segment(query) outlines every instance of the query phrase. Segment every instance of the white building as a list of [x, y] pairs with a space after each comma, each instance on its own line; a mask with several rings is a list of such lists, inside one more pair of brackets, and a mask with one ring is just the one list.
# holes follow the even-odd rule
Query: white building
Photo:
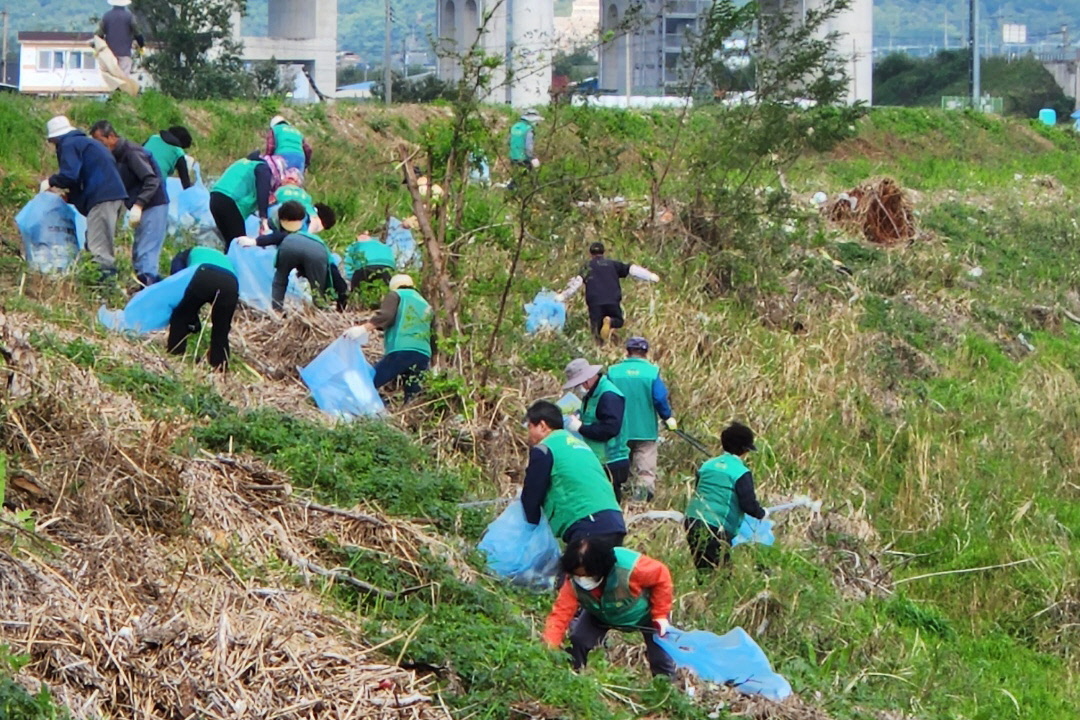
[[[20, 47], [19, 92], [34, 94], [108, 94], [110, 91], [98, 70], [94, 54], [89, 45], [92, 33], [60, 32], [20, 32], [17, 37]], [[137, 68], [131, 74], [144, 88], [150, 80], [149, 75]]]

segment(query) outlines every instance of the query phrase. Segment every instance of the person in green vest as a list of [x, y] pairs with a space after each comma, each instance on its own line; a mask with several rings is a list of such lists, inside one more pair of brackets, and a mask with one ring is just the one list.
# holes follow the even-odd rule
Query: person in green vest
[[630, 338], [626, 343], [627, 358], [609, 368], [608, 376], [625, 397], [626, 404], [624, 416], [625, 434], [630, 453], [631, 471], [650, 502], [654, 498], [656, 486], [657, 450], [658, 430], [657, 415], [670, 431], [676, 431], [678, 426], [670, 405], [668, 389], [660, 376], [660, 369], [646, 358], [650, 346], [646, 339], [638, 336]]
[[373, 238], [368, 232], [359, 234], [355, 241], [346, 248], [344, 261], [346, 274], [350, 281], [350, 287], [354, 291], [366, 284], [375, 284], [387, 287], [396, 265], [396, 257], [393, 249], [377, 238]]
[[[347, 285], [332, 257], [329, 248], [319, 236], [310, 230], [304, 230], [303, 226], [308, 217], [306, 209], [298, 201], [288, 201], [279, 208], [279, 220], [281, 230], [254, 238], [242, 237], [237, 240], [242, 247], [258, 246], [262, 247], [277, 246], [278, 250], [275, 262], [275, 273], [271, 289], [272, 308], [279, 312], [284, 311], [284, 300], [291, 271], [296, 270], [298, 275], [307, 279], [311, 286], [313, 295], [327, 293], [332, 287], [336, 294], [337, 310], [343, 311], [347, 301], [348, 290]], [[330, 218], [330, 226], [334, 225], [334, 218]]]
[[606, 539], [614, 545], [622, 545], [626, 532], [625, 522], [611, 484], [602, 466], [590, 448], [563, 428], [563, 415], [558, 406], [548, 401], [537, 401], [527, 409], [526, 421], [530, 451], [521, 494], [521, 499], [527, 521], [534, 525], [539, 523], [542, 515], [547, 518], [555, 535], [567, 543], [588, 537]]
[[745, 514], [760, 520], [767, 517], [767, 512], [758, 501], [751, 472], [742, 459], [747, 453], [756, 449], [754, 432], [742, 423], [734, 422], [721, 433], [721, 442], [724, 453], [705, 462], [698, 470], [695, 488], [685, 512], [685, 526], [688, 542], [695, 566], [699, 571], [712, 569], [729, 562], [731, 542], [736, 535]]
[[233, 240], [246, 235], [245, 220], [250, 215], [256, 212], [260, 221], [260, 235], [269, 233], [268, 217], [271, 193], [276, 189], [274, 177], [280, 178], [283, 173], [283, 168], [272, 169], [270, 163], [279, 164], [283, 162], [278, 156], [269, 156], [260, 159], [244, 158], [231, 164], [211, 188], [209, 206], [212, 215], [225, 243], [226, 253]]
[[535, 126], [543, 119], [535, 109], [530, 108], [524, 112], [510, 130], [510, 160], [513, 165], [529, 169], [537, 169], [541, 163], [535, 154]]
[[572, 417], [567, 429], [581, 435], [603, 465], [612, 483], [617, 500], [621, 503], [623, 486], [629, 476], [630, 460], [625, 434], [625, 396], [602, 370], [602, 365], [593, 365], [583, 358], [577, 358], [569, 363], [565, 370], [567, 380], [562, 390], [572, 390], [582, 398], [582, 406], [579, 414]]
[[379, 388], [400, 377], [404, 385], [404, 402], [408, 404], [421, 390], [421, 376], [428, 369], [435, 349], [435, 337], [432, 326], [434, 314], [430, 305], [415, 288], [412, 278], [405, 274], [397, 274], [390, 279], [389, 289], [376, 314], [362, 325], [346, 331], [345, 336], [351, 338], [361, 337], [377, 329], [385, 332], [385, 356], [375, 365], [374, 386]]
[[563, 584], [546, 622], [542, 638], [549, 647], [559, 648], [569, 627], [570, 631], [570, 652], [575, 670], [585, 667], [590, 650], [601, 644], [610, 629], [640, 632], [644, 638], [650, 670], [654, 676], [675, 676], [675, 662], [656, 642], [655, 637], [665, 637], [670, 629], [669, 617], [673, 602], [673, 584], [670, 571], [664, 564], [639, 552], [613, 545], [604, 539], [583, 538], [568, 545], [561, 559], [561, 567], [571, 580]]
[[270, 122], [270, 129], [267, 134], [265, 155], [278, 155], [285, 159], [288, 168], [294, 168], [303, 173], [310, 164], [312, 153], [311, 147], [301, 132], [292, 125], [282, 115], [275, 115]]
[[200, 309], [209, 303], [211, 327], [208, 356], [211, 367], [220, 370], [227, 369], [230, 353], [229, 337], [233, 316], [239, 300], [239, 284], [232, 261], [223, 253], [215, 249], [199, 246], [183, 251], [172, 259], [170, 272], [175, 274], [188, 267], [196, 268], [185, 290], [182, 298], [171, 314], [168, 334], [167, 349], [171, 354], [183, 355], [186, 350], [187, 337], [201, 332]]
[[192, 187], [194, 183], [190, 173], [194, 168], [189, 168], [187, 160], [187, 151], [191, 146], [193, 141], [190, 133], [186, 127], [177, 125], [161, 131], [157, 134], [153, 135], [144, 143], [144, 147], [157, 163], [164, 177], [168, 177], [175, 171], [184, 189]]

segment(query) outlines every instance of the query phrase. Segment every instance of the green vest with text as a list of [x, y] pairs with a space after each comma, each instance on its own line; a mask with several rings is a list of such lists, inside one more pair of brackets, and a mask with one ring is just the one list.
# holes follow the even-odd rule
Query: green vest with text
[[583, 442], [564, 430], [554, 430], [541, 442], [552, 454], [552, 466], [549, 489], [543, 503], [543, 511], [549, 522], [556, 537], [561, 538], [568, 528], [578, 521], [605, 510], [620, 510], [611, 483], [592, 450]]
[[203, 264], [217, 266], [235, 274], [235, 268], [231, 260], [223, 252], [208, 247], [198, 246], [192, 248], [189, 253], [188, 262], [188, 267], [196, 267]]
[[232, 199], [236, 204], [241, 214], [245, 218], [254, 213], [258, 205], [256, 194], [255, 169], [259, 161], [246, 159], [242, 159], [229, 166], [218, 181], [212, 186], [211, 191], [221, 193]]
[[510, 160], [522, 162], [530, 160], [527, 150], [527, 140], [529, 132], [531, 132], [533, 128], [532, 124], [524, 120], [519, 120], [510, 128]]
[[399, 305], [393, 325], [386, 334], [385, 348], [387, 353], [409, 350], [419, 352], [429, 357], [431, 356], [431, 329], [432, 311], [430, 305], [415, 289], [402, 288], [395, 291], [399, 297]]
[[657, 416], [653, 402], [653, 387], [655, 380], [659, 378], [659, 368], [644, 358], [629, 358], [610, 367], [607, 374], [612, 381], [622, 392], [626, 399], [623, 432], [627, 441], [654, 441], [658, 439], [658, 431]]
[[734, 537], [744, 517], [734, 488], [737, 480], [749, 471], [747, 467], [740, 458], [729, 453], [725, 453], [720, 456], [706, 461], [698, 471], [699, 478], [698, 483], [685, 512], [686, 517], [700, 520], [711, 526], [724, 529]]
[[[620, 433], [606, 442], [591, 440], [585, 437], [585, 442], [594, 451], [601, 463], [606, 464], [630, 458], [626, 437], [625, 412]], [[589, 425], [597, 422], [596, 413], [600, 398], [604, 393], [611, 392], [621, 397], [625, 396], [606, 375], [601, 375], [598, 384], [582, 407], [581, 414], [581, 420], [584, 425]]]
[[396, 259], [393, 249], [379, 240], [375, 239], [354, 241], [346, 250], [345, 259], [347, 273], [351, 276], [355, 272], [366, 267], [381, 267], [391, 269], [396, 267]]
[[301, 203], [304, 207], [309, 216], [317, 213], [312, 197], [307, 191], [300, 187], [292, 184], [287, 184], [278, 188], [275, 193], [275, 199], [277, 204], [282, 204], [288, 201], [296, 201]]
[[640, 557], [640, 553], [621, 547], [615, 547], [616, 562], [612, 571], [606, 578], [599, 598], [580, 588], [575, 582], [573, 587], [579, 603], [582, 608], [606, 625], [618, 628], [646, 628], [650, 626], [650, 595], [646, 589], [637, 597], [632, 597], [629, 581], [635, 565]]
[[144, 147], [157, 163], [163, 177], [169, 176], [173, 171], [178, 161], [186, 155], [184, 149], [166, 142], [161, 138], [160, 134], [155, 134], [148, 139]]
[[303, 154], [303, 136], [301, 132], [291, 125], [287, 123], [279, 123], [272, 128], [272, 130], [275, 140], [275, 154], [292, 153], [296, 153]]

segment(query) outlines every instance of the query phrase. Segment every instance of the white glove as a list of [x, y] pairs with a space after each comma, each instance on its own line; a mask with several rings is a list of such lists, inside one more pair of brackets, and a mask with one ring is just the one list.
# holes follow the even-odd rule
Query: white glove
[[235, 239], [237, 243], [240, 247], [253, 247], [257, 245], [256, 239], [248, 236], [242, 236]]
[[678, 428], [677, 420], [673, 417], [669, 417], [664, 421], [666, 426], [668, 430], [672, 431], [676, 431]]
[[143, 209], [138, 205], [133, 205], [129, 212], [128, 216], [129, 224], [133, 227], [137, 227], [141, 221]]
[[533, 158], [530, 162], [531, 166], [534, 170], [539, 168], [541, 163], [540, 162], [538, 158]]
[[554, 295], [556, 301], [561, 303], [565, 302], [565, 297], [563, 293], [559, 292]]
[[369, 334], [365, 326], [354, 326], [343, 333], [344, 338], [358, 343], [362, 345], [367, 343], [369, 338]]
[[654, 619], [652, 623], [658, 637], [665, 637], [671, 628], [670, 624], [666, 618], [662, 618], [658, 619]]
[[651, 282], [659, 282], [660, 279], [658, 275], [651, 271], [641, 266], [634, 264], [632, 264], [629, 272], [630, 276], [636, 279]]
[[567, 428], [570, 432], [578, 432], [583, 424], [579, 416], [575, 415], [570, 418]]
[[764, 512], [764, 516], [763, 516], [762, 520], [764, 520], [769, 518], [771, 513], [769, 508], [763, 508]]
[[260, 235], [267, 235], [270, 231], [269, 221], [263, 217], [260, 222]]
[[48, 177], [47, 179], [42, 180], [39, 186], [39, 192], [47, 192], [50, 188], [50, 183]]

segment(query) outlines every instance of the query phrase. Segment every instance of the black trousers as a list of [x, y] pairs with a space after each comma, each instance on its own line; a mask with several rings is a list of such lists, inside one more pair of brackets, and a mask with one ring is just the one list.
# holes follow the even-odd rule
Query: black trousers
[[590, 324], [593, 335], [599, 337], [600, 330], [604, 317], [611, 317], [611, 328], [616, 329], [620, 328], [624, 326], [624, 317], [622, 308], [620, 303], [611, 303], [607, 304], [588, 305]]
[[710, 525], [698, 519], [687, 518], [684, 522], [688, 543], [695, 568], [699, 570], [708, 570], [717, 568], [730, 562], [730, 551], [733, 538], [725, 529]]
[[242, 215], [235, 201], [225, 194], [218, 192], [211, 192], [210, 197], [209, 208], [217, 227], [223, 238], [225, 245], [225, 252], [227, 253], [232, 240], [238, 237], [246, 235], [245, 219]]
[[624, 484], [628, 481], [630, 473], [630, 461], [627, 459], [609, 463], [604, 466], [607, 474], [612, 483], [614, 490], [617, 502], [621, 504], [623, 497], [622, 491]]
[[174, 310], [170, 320], [167, 348], [170, 353], [181, 355], [186, 351], [186, 342], [189, 335], [198, 333], [201, 329], [199, 314], [203, 305], [211, 303], [210, 320], [212, 324], [210, 341], [209, 360], [212, 367], [223, 368], [227, 366], [230, 351], [229, 340], [232, 319], [238, 303], [238, 280], [234, 274], [224, 269], [213, 265], [203, 264], [197, 268], [180, 302]]
[[[587, 611], [581, 611], [570, 628], [571, 655], [574, 668], [579, 669], [586, 665], [589, 653], [602, 642], [611, 627], [606, 625], [599, 619]], [[646, 654], [652, 675], [674, 676], [676, 669], [674, 661], [655, 641], [655, 633], [652, 628], [650, 619], [647, 615], [637, 624], [646, 645]], [[626, 631], [630, 629], [620, 628]]]

